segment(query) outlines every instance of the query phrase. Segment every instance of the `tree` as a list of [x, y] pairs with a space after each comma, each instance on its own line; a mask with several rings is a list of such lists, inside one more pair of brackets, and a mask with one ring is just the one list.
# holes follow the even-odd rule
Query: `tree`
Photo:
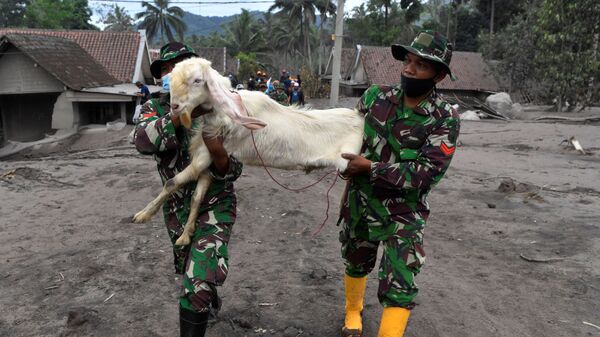
[[129, 31], [133, 29], [133, 21], [132, 17], [128, 15], [124, 8], [118, 6], [116, 3], [111, 9], [103, 22], [107, 26], [103, 29], [106, 31]]
[[98, 29], [89, 23], [92, 13], [88, 5], [87, 0], [31, 0], [31, 3], [26, 7], [24, 20], [27, 27], [34, 28], [65, 29]]
[[559, 0], [544, 0], [540, 8], [534, 30], [540, 36], [535, 46], [536, 52], [534, 61], [539, 79], [548, 85], [550, 97], [556, 98], [558, 111], [562, 111], [565, 101], [569, 100], [573, 107], [576, 101], [588, 106], [592, 101], [600, 99], [597, 89], [599, 85], [600, 65], [598, 58], [598, 37], [600, 33], [600, 2], [593, 0], [563, 1]]
[[454, 50], [467, 51], [477, 51], [479, 47], [478, 42], [478, 36], [481, 30], [484, 26], [484, 19], [479, 11], [475, 8], [469, 5], [462, 5], [457, 8], [455, 17], [456, 29], [453, 35], [454, 45]]
[[[540, 6], [534, 1], [528, 0], [525, 6], [525, 11], [518, 15], [507, 25], [500, 31], [495, 34], [493, 50], [494, 50], [494, 58], [500, 61], [493, 68], [499, 79], [503, 78], [507, 80], [508, 92], [512, 94], [516, 92], [524, 92], [533, 93], [530, 91], [535, 90], [534, 83], [538, 88], [541, 83], [536, 83], [534, 59], [536, 52], [535, 46], [539, 36], [532, 28], [537, 20], [537, 12]], [[480, 35], [481, 44], [484, 57], [491, 58], [488, 32]]]
[[324, 26], [328, 19], [328, 15], [335, 16], [337, 7], [329, 0], [317, 0], [315, 5], [319, 13], [319, 33], [318, 68], [318, 74], [320, 75], [322, 71], [322, 61], [325, 47], [323, 41], [327, 41], [327, 37], [325, 33]]
[[0, 28], [5, 27], [15, 27], [23, 25], [23, 17], [25, 13], [26, 7], [29, 3], [29, 0], [0, 0]]
[[225, 30], [223, 37], [224, 43], [231, 55], [236, 55], [240, 52], [264, 52], [266, 49], [266, 44], [260, 27], [255, 19], [253, 18], [248, 10], [242, 8], [242, 13], [235, 16], [235, 18], [224, 26]]
[[170, 0], [154, 0], [153, 4], [142, 0], [142, 7], [145, 7], [145, 11], [136, 14], [137, 19], [144, 19], [140, 27], [146, 29], [148, 34], [149, 39], [155, 39], [159, 34], [164, 43], [164, 37], [166, 36], [168, 41], [175, 41], [173, 30], [174, 30], [180, 40], [183, 40], [183, 34], [187, 28], [186, 24], [182, 20], [184, 13], [183, 9], [177, 6], [170, 6]]
[[[529, 1], [517, 0], [475, 0], [475, 6], [482, 15], [484, 19], [484, 25], [489, 27], [489, 32], [493, 33], [500, 31], [512, 21], [517, 16], [524, 12], [524, 5]], [[492, 17], [492, 11], [494, 15]]]
[[[349, 35], [354, 43], [369, 45], [387, 45], [400, 42], [407, 43], [413, 39], [416, 32], [419, 28], [413, 23], [420, 17], [414, 13], [407, 15], [412, 9], [415, 4], [411, 5], [408, 3], [405, 9], [401, 8], [401, 3], [391, 1], [388, 9], [387, 28], [386, 27], [385, 13], [379, 0], [369, 0], [367, 3], [353, 9], [351, 17], [347, 19], [345, 24], [347, 28], [345, 34]], [[420, 13], [420, 3], [415, 9]]]
[[309, 31], [310, 25], [314, 24], [316, 16], [315, 15], [317, 0], [275, 0], [275, 3], [269, 8], [268, 12], [272, 12], [279, 9], [281, 15], [286, 16], [293, 22], [299, 23], [305, 47], [305, 54], [308, 58], [309, 65], [312, 69], [312, 61]]

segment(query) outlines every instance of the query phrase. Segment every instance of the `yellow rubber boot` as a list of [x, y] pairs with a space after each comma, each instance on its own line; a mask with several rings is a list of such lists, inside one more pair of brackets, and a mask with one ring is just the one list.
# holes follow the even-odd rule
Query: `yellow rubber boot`
[[378, 337], [402, 337], [406, 328], [408, 320], [410, 314], [410, 310], [404, 308], [396, 307], [388, 307], [383, 310]]
[[345, 305], [345, 323], [342, 332], [342, 337], [358, 337], [362, 336], [362, 322], [361, 313], [363, 309], [363, 302], [367, 277], [356, 278], [345, 275], [344, 279], [345, 287], [346, 304]]

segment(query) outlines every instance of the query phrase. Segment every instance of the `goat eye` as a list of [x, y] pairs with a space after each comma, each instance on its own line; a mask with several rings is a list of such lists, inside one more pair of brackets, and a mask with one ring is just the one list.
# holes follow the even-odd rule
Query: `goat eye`
[[203, 80], [201, 79], [196, 79], [195, 78], [194, 83], [199, 84], [203, 82]]

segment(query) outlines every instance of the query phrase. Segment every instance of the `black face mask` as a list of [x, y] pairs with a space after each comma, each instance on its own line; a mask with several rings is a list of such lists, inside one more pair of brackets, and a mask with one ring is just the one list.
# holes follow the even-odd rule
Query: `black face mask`
[[407, 77], [401, 74], [401, 87], [404, 93], [408, 97], [419, 97], [426, 94], [434, 88], [435, 82], [433, 78], [427, 79], [418, 79]]

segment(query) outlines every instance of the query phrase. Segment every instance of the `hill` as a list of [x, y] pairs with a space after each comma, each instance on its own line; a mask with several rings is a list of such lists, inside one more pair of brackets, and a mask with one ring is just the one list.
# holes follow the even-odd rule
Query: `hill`
[[[232, 21], [236, 15], [226, 16], [204, 16], [191, 13], [186, 11], [183, 17], [183, 20], [186, 24], [188, 28], [184, 36], [199, 35], [209, 35], [214, 32], [222, 33], [223, 31], [222, 25]], [[252, 16], [256, 18], [263, 18], [263, 12], [259, 11], [251, 11]]]

